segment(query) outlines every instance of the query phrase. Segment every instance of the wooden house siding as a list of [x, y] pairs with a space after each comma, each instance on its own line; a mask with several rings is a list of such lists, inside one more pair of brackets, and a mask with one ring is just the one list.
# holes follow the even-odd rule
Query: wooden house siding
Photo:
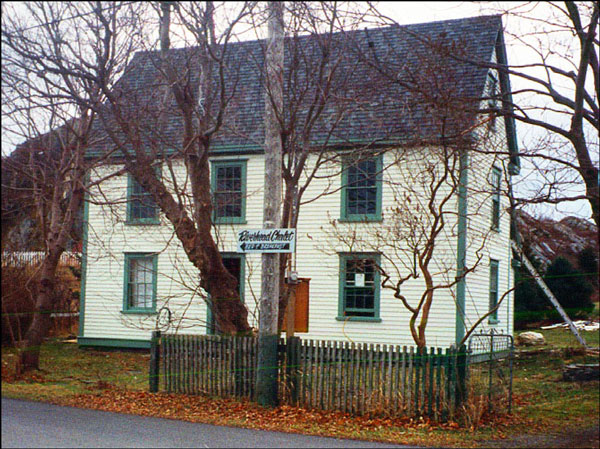
[[[100, 189], [105, 199], [118, 204], [100, 206], [92, 203], [102, 199], [98, 192], [92, 194], [89, 208], [88, 251], [83, 338], [149, 339], [156, 322], [156, 314], [123, 314], [124, 252], [158, 253], [157, 311], [167, 305], [172, 315], [171, 330], [202, 334], [206, 333], [206, 307], [198, 292], [194, 292], [197, 271], [189, 262], [164, 217], [160, 217], [161, 225], [127, 225], [125, 199], [127, 177], [123, 176], [105, 181]], [[339, 293], [339, 253], [350, 250], [330, 236], [333, 229], [330, 221], [340, 218], [340, 166], [329, 166], [320, 170], [321, 175], [328, 171], [331, 177], [315, 179], [305, 193], [304, 200], [316, 199], [301, 208], [297, 232], [297, 251], [296, 268], [300, 276], [310, 278], [309, 333], [299, 334], [303, 338], [346, 340], [407, 345], [413, 343], [408, 327], [409, 314], [388, 289], [380, 289], [380, 322], [337, 321]], [[247, 161], [246, 200], [246, 223], [216, 225], [215, 234], [222, 252], [235, 252], [235, 232], [240, 229], [262, 228], [263, 172], [264, 160], [262, 155], [238, 156]], [[451, 291], [444, 291], [436, 295], [427, 330], [427, 345], [448, 345], [454, 342], [455, 300]], [[244, 297], [250, 312], [251, 324], [256, 326], [257, 301], [260, 296], [260, 254], [246, 254]], [[456, 259], [456, 225], [448, 222], [436, 249], [436, 267], [447, 267], [447, 276], [454, 276]], [[397, 183], [403, 174], [393, 164], [384, 172], [382, 202], [383, 220], [389, 219], [389, 208], [395, 205], [390, 183]], [[365, 223], [337, 223], [338, 229], [354, 231], [368, 239], [368, 230], [381, 226], [380, 222]], [[422, 293], [423, 285], [421, 279], [407, 281], [402, 292], [414, 300]], [[181, 164], [175, 164], [179, 182], [186, 178]], [[359, 244], [353, 251], [360, 252], [373, 250]], [[393, 154], [385, 154], [384, 166], [389, 165]], [[487, 291], [482, 291], [480, 301], [487, 303]], [[232, 160], [231, 156], [214, 159]], [[502, 265], [508, 264], [504, 255]], [[105, 173], [113, 169], [107, 166]], [[471, 317], [471, 308], [466, 313]]]

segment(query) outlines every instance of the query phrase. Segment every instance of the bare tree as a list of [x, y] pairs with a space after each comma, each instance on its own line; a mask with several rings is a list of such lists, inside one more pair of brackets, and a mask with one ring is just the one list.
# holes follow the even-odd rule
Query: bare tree
[[[212, 2], [182, 4], [162, 1], [158, 9], [159, 17], [160, 51], [139, 55], [138, 64], [132, 63], [131, 72], [121, 79], [121, 85], [114, 89], [102, 86], [107, 102], [99, 112], [103, 131], [107, 137], [102, 148], [117, 148], [126, 169], [154, 200], [174, 228], [174, 232], [191, 262], [200, 272], [200, 286], [210, 295], [207, 299], [214, 314], [220, 332], [228, 333], [248, 332], [247, 310], [239, 299], [236, 280], [224, 267], [218, 247], [212, 234], [213, 201], [211, 197], [209, 155], [213, 138], [222, 126], [227, 106], [235, 91], [236, 79], [226, 80], [225, 74], [228, 69], [228, 47], [234, 25], [248, 13], [253, 4], [245, 4], [221, 34], [217, 36], [214, 18], [215, 8]], [[172, 10], [173, 5], [179, 24], [191, 38], [196, 46], [178, 50], [170, 48]], [[188, 174], [183, 184], [176, 178], [176, 166], [181, 160]], [[151, 84], [138, 89], [139, 77], [150, 76]], [[162, 177], [157, 176], [154, 167], [163, 163], [167, 168]], [[178, 132], [173, 136], [171, 126], [177, 126]], [[140, 68], [140, 64], [146, 64], [146, 71]]]
[[[250, 87], [242, 84], [257, 82], [264, 77], [266, 48], [263, 41], [243, 47], [233, 42], [235, 26], [248, 18], [257, 29], [261, 27], [263, 12], [251, 3], [239, 9], [218, 36], [213, 17], [216, 12], [209, 1], [205, 6], [181, 4], [174, 9], [177, 21], [188, 32], [194, 47], [169, 50], [169, 35], [172, 5], [163, 2], [160, 9], [161, 25], [160, 55], [153, 53], [141, 55], [138, 63], [149, 69], [143, 74], [133, 67], [130, 77], [124, 77], [119, 94], [106, 92], [110, 105], [103, 124], [109, 135], [108, 141], [119, 148], [128, 171], [153, 198], [172, 225], [190, 260], [200, 271], [200, 285], [208, 292], [219, 330], [226, 333], [248, 331], [247, 313], [238, 299], [236, 283], [222, 265], [215, 240], [210, 233], [215, 207], [220, 207], [210, 195], [209, 153], [224, 137], [261, 148], [264, 129], [260, 116], [249, 127], [245, 111], [239, 112], [234, 108], [253, 107], [247, 100]], [[365, 15], [339, 10], [335, 1], [316, 5], [294, 4], [288, 9], [289, 21], [286, 49], [289, 59], [283, 74], [284, 107], [279, 106], [269, 86], [265, 85], [266, 101], [272, 103], [280, 134], [283, 156], [282, 168], [285, 185], [281, 226], [295, 228], [302, 195], [322, 164], [339, 157], [338, 153], [328, 152], [339, 123], [352, 109], [360, 108], [361, 92], [354, 91], [349, 76], [358, 63], [346, 53], [350, 41], [341, 29], [349, 20], [355, 27]], [[179, 185], [174, 174], [176, 161], [183, 159], [187, 174], [186, 182]], [[160, 163], [169, 167], [162, 179], [155, 177], [151, 167]], [[279, 307], [280, 326], [289, 291], [282, 288]], [[282, 256], [280, 266], [280, 287], [286, 287], [283, 282], [287, 256]], [[150, 80], [151, 74], [155, 77], [145, 90], [138, 88], [139, 79]], [[172, 137], [172, 126], [181, 132], [181, 142]], [[242, 68], [252, 70], [250, 80], [243, 78]], [[309, 169], [305, 166], [310, 154], [316, 161]]]
[[[86, 149], [94, 139], [93, 126], [96, 116], [94, 109], [105, 99], [96, 81], [100, 77], [109, 85], [119, 73], [136, 43], [136, 24], [132, 14], [135, 6], [118, 3], [57, 4], [40, 2], [23, 4], [24, 10], [3, 10], [2, 25], [3, 68], [2, 89], [9, 100], [3, 103], [3, 132], [12, 132], [14, 136], [25, 140], [12, 154], [3, 160], [3, 166], [15, 176], [21, 177], [22, 182], [6, 184], [3, 176], [3, 188], [23, 189], [23, 196], [35, 212], [35, 216], [43, 241], [44, 257], [35, 280], [38, 285], [33, 319], [25, 335], [17, 365], [17, 372], [38, 368], [40, 346], [49, 330], [57, 267], [83, 205], [85, 192], [92, 186], [85, 176], [88, 171], [102, 162], [107, 155], [97, 158], [86, 158]], [[117, 29], [128, 34], [128, 39], [121, 39]]]
[[516, 87], [512, 89], [511, 111], [502, 111], [506, 117], [535, 127], [545, 132], [535, 145], [523, 149], [521, 153], [525, 159], [529, 160], [543, 181], [533, 196], [517, 198], [520, 202], [556, 204], [584, 199], [589, 203], [593, 220], [600, 225], [600, 199], [598, 189], [598, 166], [599, 154], [598, 137], [600, 118], [598, 104], [600, 84], [598, 58], [599, 41], [597, 35], [599, 11], [598, 3], [568, 2], [561, 3], [555, 2], [546, 5], [548, 17], [540, 16], [539, 8], [530, 10], [515, 7], [506, 11], [508, 20], [519, 19], [533, 28], [533, 32], [526, 35], [508, 35], [538, 58], [534, 62], [518, 65], [514, 64], [494, 66], [503, 73], [510, 74]]
[[[518, 26], [518, 31], [510, 33], [510, 27], [505, 27], [506, 45], [515, 47], [527, 62], [506, 61], [506, 55], [498, 54], [495, 62], [466, 57], [470, 63], [497, 70], [501, 76], [497, 83], [509, 88], [508, 75], [512, 78], [512, 89], [504, 89], [500, 103], [489, 102], [480, 112], [503, 115], [508, 120], [515, 120], [530, 128], [534, 137], [521, 148], [518, 155], [523, 162], [522, 185], [516, 188], [516, 206], [524, 204], [564, 204], [582, 200], [588, 202], [594, 222], [600, 224], [600, 200], [598, 182], [600, 153], [598, 139], [600, 119], [598, 101], [600, 87], [598, 26], [599, 8], [596, 2], [559, 2], [511, 4], [507, 9], [495, 10], [486, 5], [486, 8], [503, 14], [506, 22]], [[465, 55], [457, 54], [456, 59], [465, 60]]]

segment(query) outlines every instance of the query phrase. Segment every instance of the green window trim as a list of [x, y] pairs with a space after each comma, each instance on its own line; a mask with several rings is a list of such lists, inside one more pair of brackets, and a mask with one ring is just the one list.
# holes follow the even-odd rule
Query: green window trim
[[[152, 200], [152, 204], [147, 205], [146, 207], [154, 207], [154, 217], [137, 218], [133, 217], [133, 213], [134, 191], [137, 187], [141, 188], [132, 175], [128, 172], [127, 189], [127, 201], [126, 224], [129, 225], [153, 225], [160, 224], [160, 208]], [[154, 167], [157, 177], [161, 178], [161, 170], [159, 165]], [[142, 196], [151, 196], [146, 193], [143, 193]]]
[[[127, 314], [152, 314], [156, 313], [157, 283], [157, 269], [158, 255], [155, 253], [124, 253], [124, 273], [123, 296], [123, 304], [122, 313]], [[130, 287], [130, 278], [131, 262], [139, 259], [152, 259], [152, 307], [134, 307], [129, 305]]]
[[[232, 252], [222, 252], [221, 255], [223, 259], [228, 258], [235, 258], [240, 260], [240, 274], [239, 272], [240, 279], [238, 283], [238, 289], [241, 302], [245, 304], [245, 285], [246, 281], [245, 274], [245, 265], [246, 263], [245, 254], [243, 254]], [[207, 335], [215, 335], [215, 325], [212, 310], [209, 304], [207, 302]]]
[[[238, 159], [236, 160], [215, 160], [211, 161], [211, 195], [213, 199], [213, 223], [218, 224], [246, 224], [246, 188], [247, 166], [247, 159]], [[222, 168], [226, 168], [229, 167], [240, 167], [241, 185], [239, 192], [240, 196], [240, 216], [217, 216], [218, 210], [216, 198], [217, 193], [217, 171]], [[232, 193], [238, 193], [236, 191]]]
[[[499, 261], [494, 259], [490, 259], [489, 286], [489, 309], [487, 310], [491, 310], [498, 304], [499, 286]], [[489, 324], [499, 324], [498, 315], [498, 309], [490, 315], [488, 320]]]
[[493, 167], [492, 170], [491, 179], [493, 191], [491, 201], [492, 201], [491, 208], [491, 229], [495, 231], [500, 231], [500, 224], [501, 188], [502, 171], [497, 167]]
[[[380, 313], [380, 274], [377, 267], [380, 263], [380, 255], [376, 253], [339, 253], [340, 262], [339, 271], [339, 289], [338, 312], [337, 321], [354, 321], [381, 322]], [[346, 284], [346, 269], [348, 260], [357, 260], [372, 259], [376, 266], [373, 275], [373, 308], [358, 308], [351, 310], [355, 312], [362, 312], [373, 313], [373, 316], [357, 316], [347, 315], [348, 308], [346, 306], [346, 294], [348, 287]]]
[[[341, 181], [342, 186], [341, 191], [341, 197], [340, 222], [382, 221], [382, 180], [383, 158], [382, 154], [375, 157], [375, 173], [374, 186], [376, 190], [375, 209], [375, 213], [362, 214], [350, 213], [348, 205], [349, 201], [349, 191], [353, 187], [349, 187], [348, 176], [349, 168], [354, 166], [347, 157], [343, 161]], [[353, 163], [355, 165], [368, 160], [364, 160]]]

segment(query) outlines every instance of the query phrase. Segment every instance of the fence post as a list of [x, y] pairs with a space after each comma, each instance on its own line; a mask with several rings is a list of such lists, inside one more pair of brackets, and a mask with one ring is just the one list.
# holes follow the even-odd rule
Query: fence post
[[456, 361], [456, 410], [461, 406], [466, 399], [466, 384], [467, 362], [467, 355], [466, 346], [463, 344], [458, 350]]
[[298, 375], [299, 370], [298, 369], [300, 341], [300, 337], [291, 336], [286, 339], [286, 379], [288, 383], [288, 388], [290, 392], [290, 400], [292, 405], [297, 405], [298, 397], [298, 386], [299, 382]]
[[149, 391], [153, 393], [158, 392], [159, 386], [160, 347], [160, 338], [161, 332], [157, 330], [152, 332], [151, 340], [150, 353], [149, 381]]

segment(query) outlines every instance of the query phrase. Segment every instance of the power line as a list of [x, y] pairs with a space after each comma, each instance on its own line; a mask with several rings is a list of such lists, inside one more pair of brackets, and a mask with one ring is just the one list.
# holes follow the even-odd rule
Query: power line
[[[16, 33], [20, 33], [31, 30], [33, 29], [50, 25], [73, 19], [80, 18], [91, 15], [91, 14], [95, 14], [100, 11], [105, 11], [113, 8], [115, 6], [113, 5], [98, 9], [96, 7], [94, 10], [84, 13], [79, 13], [75, 15], [64, 18], [53, 20], [39, 24], [28, 27], [27, 28], [17, 29], [12, 32]], [[123, 5], [133, 3], [137, 3], [133, 1], [122, 2]]]

